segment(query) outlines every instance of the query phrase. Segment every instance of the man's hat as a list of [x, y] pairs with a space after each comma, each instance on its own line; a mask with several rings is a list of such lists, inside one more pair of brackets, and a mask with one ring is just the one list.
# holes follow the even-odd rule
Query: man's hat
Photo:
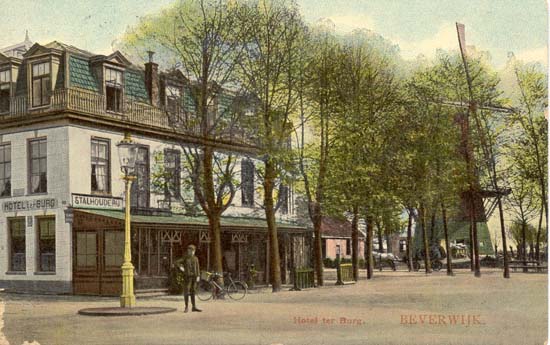
[[188, 245], [187, 249], [188, 248], [189, 249], [190, 248], [194, 250], [196, 249], [195, 245], [192, 244]]

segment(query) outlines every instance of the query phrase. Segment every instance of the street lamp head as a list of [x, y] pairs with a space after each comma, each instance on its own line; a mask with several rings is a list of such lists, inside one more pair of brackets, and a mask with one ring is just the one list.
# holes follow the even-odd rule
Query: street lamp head
[[121, 168], [125, 175], [131, 174], [134, 170], [137, 152], [137, 146], [131, 139], [129, 133], [125, 133], [124, 139], [116, 145], [118, 150], [119, 159]]

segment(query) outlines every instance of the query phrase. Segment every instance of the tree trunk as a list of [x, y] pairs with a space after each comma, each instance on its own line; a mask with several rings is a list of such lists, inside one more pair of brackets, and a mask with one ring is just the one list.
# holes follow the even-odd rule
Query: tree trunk
[[444, 203], [441, 203], [442, 211], [442, 217], [444, 233], [445, 241], [445, 248], [447, 256], [447, 275], [452, 276], [454, 275], [452, 269], [452, 255], [449, 242], [448, 231], [447, 219], [446, 210]]
[[[213, 163], [213, 149], [210, 147], [204, 147], [203, 151], [202, 160], [203, 186], [205, 199], [208, 209], [206, 213], [209, 223], [211, 242], [211, 269], [215, 272], [223, 272], [222, 259], [221, 232], [221, 213], [216, 206], [216, 201], [214, 181]], [[223, 285], [223, 280], [219, 280]]]
[[383, 253], [384, 252], [383, 241], [382, 232], [382, 228], [379, 222], [377, 222], [377, 233], [378, 241], [379, 253]]
[[474, 256], [475, 247], [474, 249], [473, 230], [473, 223], [471, 217], [469, 217], [470, 219], [469, 234], [470, 244], [469, 242], [470, 256], [470, 266], [471, 272], [474, 272], [475, 270]]
[[503, 251], [503, 262], [504, 266], [503, 277], [506, 278], [510, 278], [509, 265], [509, 260], [507, 244], [506, 234], [505, 230], [504, 215], [502, 202], [500, 196], [497, 201], [498, 204], [499, 214], [501, 232]]
[[277, 228], [275, 216], [275, 207], [273, 199], [273, 195], [276, 172], [274, 162], [268, 158], [265, 162], [264, 194], [264, 204], [268, 230], [268, 236], [270, 255], [270, 272], [271, 276], [272, 292], [277, 292], [281, 290], [281, 280], [280, 261], [278, 240], [277, 233]]
[[537, 265], [540, 265], [540, 241], [542, 225], [543, 214], [543, 210], [541, 209], [537, 231], [536, 236], [535, 256], [535, 260], [537, 261]]
[[358, 282], [359, 275], [358, 254], [359, 247], [358, 238], [359, 229], [358, 231], [358, 207], [354, 206], [353, 210], [352, 229], [352, 235], [351, 233], [352, 241], [352, 257], [353, 279]]
[[[523, 265], [526, 266], [527, 264], [527, 248], [526, 237], [527, 225], [526, 221], [522, 221], [522, 247], [521, 245], [522, 251], [522, 255]], [[527, 272], [527, 269], [525, 268], [524, 267], [523, 272]]]
[[481, 275], [480, 269], [479, 254], [478, 238], [477, 229], [477, 221], [475, 203], [474, 199], [475, 195], [472, 188], [470, 191], [470, 203], [471, 207], [470, 214], [471, 212], [472, 235], [474, 254], [474, 273], [475, 277], [480, 277]]
[[436, 209], [438, 208], [434, 207], [434, 211], [432, 213], [431, 217], [430, 230], [430, 234], [429, 239], [430, 237], [430, 245], [432, 245], [436, 243], [437, 238], [435, 232], [435, 227]]
[[366, 268], [367, 266], [367, 279], [371, 279], [373, 277], [373, 273], [374, 267], [372, 251], [374, 230], [373, 229], [373, 222], [371, 217], [367, 217], [366, 221], [367, 235], [366, 251], [366, 255], [367, 257], [365, 259], [367, 263]]
[[425, 270], [426, 274], [428, 274], [432, 272], [431, 267], [430, 254], [428, 241], [427, 232], [425, 221], [425, 210], [423, 205], [421, 205], [420, 208], [420, 214], [422, 230], [423, 240], [424, 250], [424, 254]]
[[[221, 229], [220, 216], [212, 215], [208, 217], [210, 231], [210, 235], [211, 241], [210, 246], [210, 250], [211, 270], [215, 272], [223, 272], [222, 254], [221, 237]], [[224, 282], [221, 279], [220, 282]]]
[[322, 218], [322, 214], [316, 212], [313, 223], [314, 231], [314, 262], [317, 279], [317, 286], [323, 286], [324, 282], [323, 275], [323, 268], [322, 245], [322, 236], [321, 232]]
[[412, 239], [412, 220], [413, 216], [412, 212], [413, 212], [412, 208], [409, 208], [409, 213], [407, 229], [407, 238], [406, 249], [407, 261], [409, 272], [415, 271], [414, 270], [413, 266]]
[[386, 247], [386, 251], [387, 253], [391, 253], [392, 251], [391, 239], [389, 233], [387, 232], [385, 232]]

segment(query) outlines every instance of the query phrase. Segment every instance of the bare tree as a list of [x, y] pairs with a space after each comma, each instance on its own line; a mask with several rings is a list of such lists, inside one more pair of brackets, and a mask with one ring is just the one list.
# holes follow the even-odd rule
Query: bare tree
[[236, 67], [244, 52], [244, 38], [249, 27], [243, 23], [240, 15], [241, 7], [226, 0], [183, 0], [157, 15], [145, 18], [125, 35], [125, 46], [143, 54], [145, 50], [158, 50], [162, 54], [161, 61], [172, 61], [176, 70], [172, 72], [173, 79], [182, 83], [161, 89], [161, 96], [176, 100], [175, 105], [167, 109], [170, 125], [181, 134], [189, 134], [198, 138], [196, 145], [190, 146], [185, 139], [179, 140], [184, 159], [183, 167], [192, 181], [195, 199], [208, 218], [211, 238], [211, 260], [213, 270], [222, 272], [221, 227], [221, 215], [230, 206], [237, 189], [234, 181], [234, 169], [237, 156], [233, 153], [216, 153], [216, 149], [230, 147], [232, 151], [253, 152], [253, 148], [243, 141], [242, 119], [246, 110], [248, 98], [243, 94], [236, 79]]
[[241, 20], [255, 29], [248, 32], [245, 45], [246, 52], [240, 60], [241, 81], [248, 92], [256, 97], [258, 106], [256, 110], [255, 125], [257, 129], [257, 144], [260, 149], [260, 156], [263, 162], [263, 204], [267, 221], [270, 256], [270, 267], [272, 291], [277, 293], [281, 288], [281, 275], [279, 249], [275, 216], [277, 203], [276, 198], [277, 181], [292, 165], [289, 143], [293, 130], [291, 115], [297, 108], [297, 94], [296, 89], [299, 76], [299, 65], [305, 27], [295, 3], [287, 1], [275, 1], [260, 0], [244, 2]]

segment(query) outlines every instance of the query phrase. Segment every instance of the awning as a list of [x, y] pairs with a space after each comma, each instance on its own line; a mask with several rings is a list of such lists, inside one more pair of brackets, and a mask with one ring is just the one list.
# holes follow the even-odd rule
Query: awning
[[[169, 216], [139, 215], [131, 215], [131, 223], [137, 225], [141, 224], [153, 226], [154, 225], [175, 225], [208, 226], [208, 220], [206, 216], [189, 216], [178, 214], [173, 214]], [[237, 217], [230, 217], [226, 216], [221, 218], [221, 224], [222, 228], [249, 228], [267, 230], [266, 220], [259, 218]], [[90, 208], [74, 208], [75, 211], [116, 219], [124, 221], [125, 215], [122, 210], [92, 209]], [[298, 225], [294, 223], [281, 222], [277, 222], [277, 228], [295, 231], [307, 231], [306, 227]]]

